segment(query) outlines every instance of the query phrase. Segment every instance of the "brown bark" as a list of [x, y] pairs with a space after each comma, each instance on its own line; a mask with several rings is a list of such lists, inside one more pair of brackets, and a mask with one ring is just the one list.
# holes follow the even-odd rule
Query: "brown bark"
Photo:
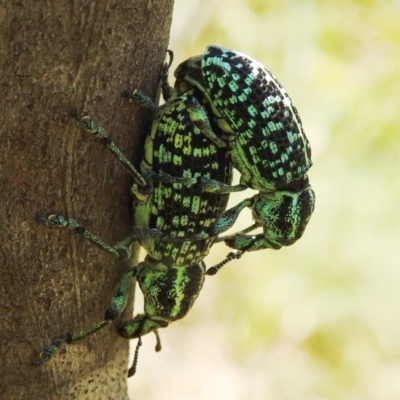
[[129, 341], [119, 338], [111, 324], [81, 342], [63, 348], [47, 363], [38, 368], [32, 365], [39, 353], [54, 337], [70, 331], [75, 333], [101, 320], [109, 304], [112, 291], [126, 265], [89, 243], [70, 230], [52, 230], [35, 222], [35, 215], [53, 213], [75, 218], [91, 231], [112, 245], [128, 235], [132, 220], [131, 199], [129, 193], [131, 179], [108, 151], [98, 140], [81, 130], [71, 115], [72, 110], [85, 111], [107, 130], [118, 145], [134, 160], [141, 155], [145, 131], [145, 112], [122, 97], [123, 90], [137, 88], [155, 98], [158, 85], [158, 77], [168, 43], [173, 0], [100, 0], [95, 2], [83, 0], [17, 1], [0, 0], [0, 187], [1, 191], [0, 216], [0, 399], [125, 399]]

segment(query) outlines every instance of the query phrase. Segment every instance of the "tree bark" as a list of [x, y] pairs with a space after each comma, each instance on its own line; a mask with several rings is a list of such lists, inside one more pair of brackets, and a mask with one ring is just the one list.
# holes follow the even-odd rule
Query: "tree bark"
[[36, 222], [36, 214], [47, 215], [51, 213], [75, 218], [89, 230], [111, 244], [115, 244], [129, 233], [132, 222], [131, 198], [129, 192], [131, 179], [99, 140], [81, 130], [71, 115], [72, 111], [86, 112], [109, 132], [110, 136], [133, 161], [141, 156], [146, 130], [146, 112], [127, 101], [122, 95], [125, 89], [137, 88], [155, 99], [158, 88], [158, 78], [168, 44], [173, 0], [110, 0], [88, 1], [84, 0], [16, 1], [0, 0], [0, 145], [0, 191], [0, 229], [0, 399], [127, 399], [126, 378], [128, 362], [128, 341], [119, 337], [111, 324], [87, 338], [62, 349], [48, 362], [39, 367], [33, 365], [40, 352], [55, 337], [68, 332], [76, 333], [102, 320], [109, 303], [113, 288], [127, 265], [115, 259], [70, 230], [53, 230]]

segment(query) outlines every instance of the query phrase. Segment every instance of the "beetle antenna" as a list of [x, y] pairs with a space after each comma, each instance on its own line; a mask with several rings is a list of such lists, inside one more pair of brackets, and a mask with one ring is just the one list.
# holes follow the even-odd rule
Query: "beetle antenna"
[[128, 373], [128, 377], [129, 377], [133, 376], [136, 372], [137, 366], [138, 361], [139, 349], [142, 344], [142, 341], [140, 336], [139, 336], [137, 345], [136, 345], [133, 362], [131, 367], [129, 368]]
[[206, 272], [207, 275], [214, 275], [226, 264], [231, 261], [235, 259], [240, 259], [241, 257], [244, 253], [243, 251], [233, 251], [228, 254], [223, 261], [209, 268]]

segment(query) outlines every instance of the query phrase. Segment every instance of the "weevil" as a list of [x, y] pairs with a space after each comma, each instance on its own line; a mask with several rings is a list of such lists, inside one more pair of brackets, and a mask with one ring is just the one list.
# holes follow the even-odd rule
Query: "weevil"
[[[232, 178], [232, 165], [226, 157], [226, 148], [217, 145], [210, 139], [212, 127], [202, 106], [189, 92], [173, 98], [157, 108], [151, 100], [136, 90], [131, 97], [135, 101], [153, 112], [153, 123], [145, 142], [144, 153], [138, 171], [109, 137], [105, 130], [87, 116], [80, 119], [81, 127], [102, 141], [131, 175], [135, 179], [131, 190], [134, 198], [134, 228], [129, 236], [113, 247], [81, 226], [77, 220], [59, 215], [51, 215], [47, 218], [39, 216], [38, 221], [51, 227], [66, 227], [74, 230], [112, 255], [122, 259], [130, 258], [130, 246], [136, 240], [148, 251], [145, 260], [126, 271], [113, 292], [110, 308], [106, 312], [103, 320], [89, 328], [74, 335], [63, 335], [57, 338], [41, 352], [39, 364], [49, 360], [62, 345], [76, 342], [99, 330], [122, 314], [127, 304], [129, 282], [136, 277], [144, 297], [144, 313], [135, 316], [132, 320], [123, 322], [118, 328], [118, 333], [128, 339], [139, 338], [133, 365], [128, 372], [128, 376], [134, 375], [136, 368], [138, 349], [141, 344], [141, 337], [151, 332], [157, 333], [159, 328], [164, 328], [174, 321], [184, 317], [193, 305], [202, 287], [206, 271], [204, 260], [216, 238], [212, 237], [196, 240], [187, 239], [213, 225], [226, 208], [229, 194], [215, 195], [203, 190], [200, 182], [202, 178], [230, 186]], [[176, 241], [166, 239], [170, 235], [180, 239]], [[167, 70], [169, 66], [165, 64], [163, 70]]]
[[[270, 248], [276, 249], [293, 244], [302, 236], [314, 209], [315, 195], [309, 183], [307, 173], [312, 164], [311, 159], [311, 147], [303, 129], [299, 114], [285, 90], [275, 77], [259, 62], [244, 54], [213, 45], [206, 47], [204, 54], [190, 58], [178, 66], [174, 73], [176, 81], [171, 97], [178, 96], [189, 90], [194, 90], [198, 99], [208, 110], [208, 116], [217, 126], [211, 133], [210, 139], [217, 143], [223, 140], [228, 148], [228, 155], [233, 165], [241, 174], [240, 185], [259, 191], [256, 195], [243, 201], [225, 213], [207, 230], [197, 235], [196, 238], [220, 235], [233, 225], [241, 211], [247, 207], [251, 208], [255, 223], [242, 231], [235, 234], [219, 238], [224, 240], [227, 245], [239, 251], [238, 257], [244, 252]], [[263, 233], [252, 235], [247, 233], [258, 227], [263, 227]], [[215, 193], [224, 193], [227, 189], [223, 185], [218, 189], [215, 182]]]

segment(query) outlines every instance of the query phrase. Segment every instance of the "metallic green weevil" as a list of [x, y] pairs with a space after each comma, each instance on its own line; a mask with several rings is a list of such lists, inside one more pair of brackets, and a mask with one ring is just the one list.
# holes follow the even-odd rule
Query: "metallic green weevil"
[[[206, 270], [204, 260], [216, 238], [210, 237], [194, 241], [188, 238], [209, 229], [226, 209], [229, 194], [215, 195], [203, 190], [199, 181], [203, 179], [221, 182], [229, 187], [232, 177], [232, 165], [226, 157], [226, 148], [217, 145], [209, 139], [211, 127], [204, 109], [190, 92], [174, 98], [157, 108], [149, 98], [136, 90], [131, 97], [136, 102], [153, 111], [154, 117], [151, 129], [146, 139], [143, 157], [138, 171], [108, 137], [104, 129], [98, 126], [88, 117], [81, 118], [81, 127], [102, 140], [133, 177], [135, 182], [131, 189], [134, 196], [134, 227], [131, 234], [115, 247], [109, 245], [85, 229], [75, 219], [52, 215], [48, 218], [38, 217], [38, 221], [52, 227], [67, 227], [73, 229], [109, 253], [122, 259], [130, 256], [129, 248], [134, 241], [138, 241], [147, 251], [146, 259], [127, 271], [117, 285], [112, 296], [110, 308], [106, 312], [103, 320], [78, 334], [61, 336], [56, 339], [41, 352], [39, 364], [49, 360], [61, 345], [75, 342], [97, 331], [119, 316], [126, 307], [128, 296], [128, 282], [136, 277], [144, 297], [144, 312], [119, 326], [118, 333], [128, 339], [139, 338], [134, 362], [127, 376], [135, 374], [138, 348], [143, 335], [165, 327], [170, 323], [185, 316], [198, 296], [204, 281]], [[168, 235], [180, 240], [167, 240]], [[164, 72], [170, 67], [165, 65]]]
[[[178, 96], [189, 90], [194, 90], [198, 99], [208, 110], [208, 116], [217, 126], [210, 137], [216, 144], [223, 140], [228, 148], [228, 155], [235, 168], [241, 173], [241, 185], [259, 191], [256, 195], [244, 200], [221, 216], [209, 229], [195, 237], [199, 238], [219, 235], [232, 226], [240, 212], [246, 207], [251, 208], [255, 223], [241, 232], [220, 238], [229, 246], [239, 251], [239, 255], [246, 251], [252, 251], [269, 248], [278, 249], [292, 244], [302, 236], [314, 209], [315, 195], [309, 184], [307, 173], [312, 164], [310, 145], [305, 135], [299, 115], [286, 91], [277, 80], [262, 64], [246, 55], [210, 44], [203, 54], [189, 59], [178, 66], [174, 74], [176, 79], [174, 96]], [[257, 227], [263, 227], [263, 234], [246, 234]], [[224, 193], [226, 188], [221, 186], [220, 190], [215, 188], [215, 193]]]

